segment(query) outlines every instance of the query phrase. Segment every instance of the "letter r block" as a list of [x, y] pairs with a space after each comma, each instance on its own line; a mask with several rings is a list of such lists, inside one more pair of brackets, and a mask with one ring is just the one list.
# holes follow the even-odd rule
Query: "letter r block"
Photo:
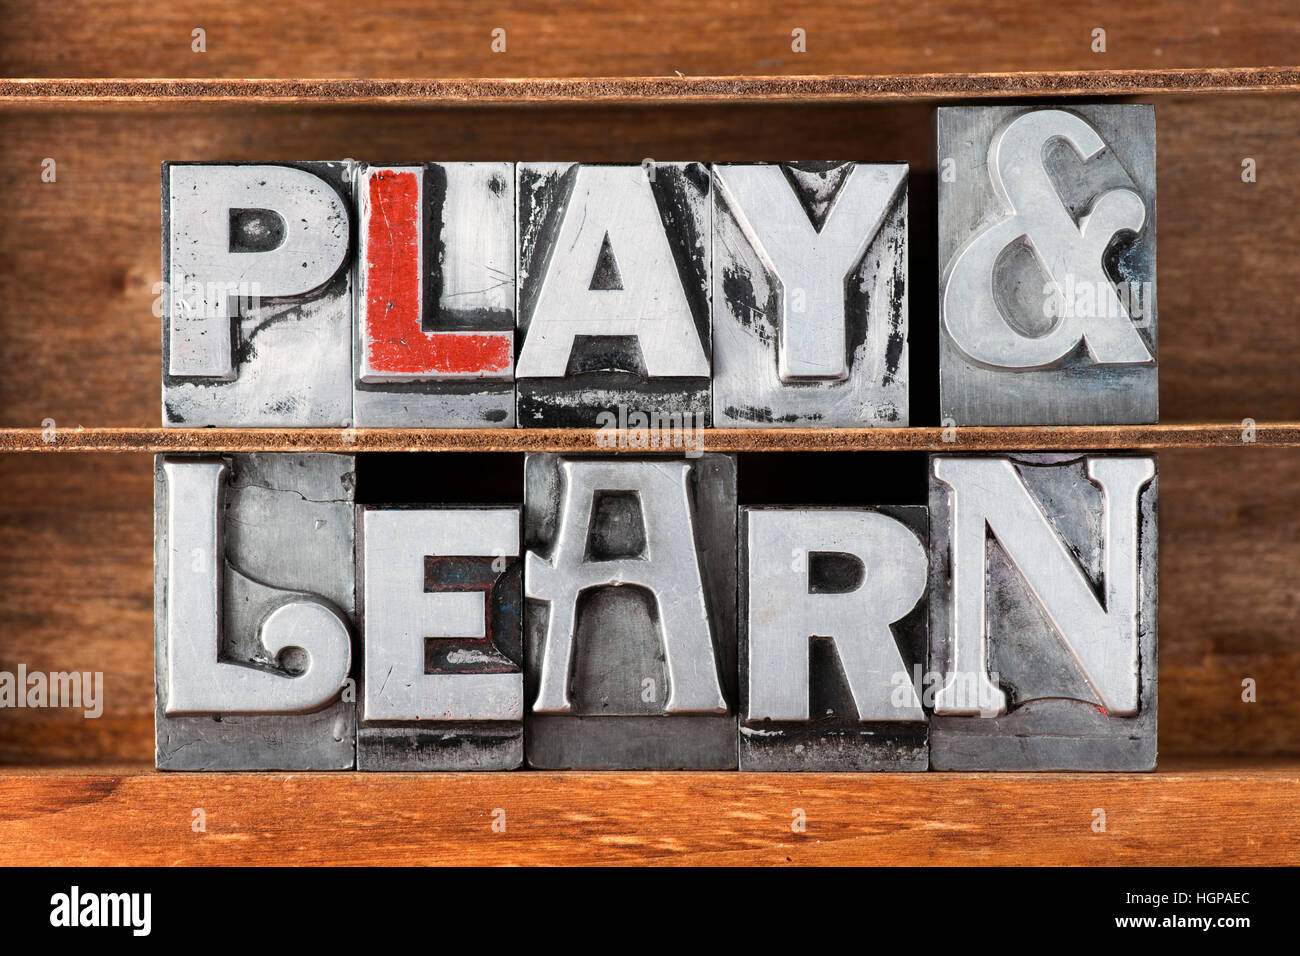
[[1150, 105], [1103, 104], [1048, 108], [1016, 106], [951, 107], [938, 109], [938, 177], [941, 418], [958, 425], [1020, 425], [1152, 423], [1158, 420], [1157, 369], [1155, 116]]
[[1155, 459], [1149, 456], [1082, 455], [932, 456], [930, 498], [932, 539], [930, 599], [930, 672], [935, 681], [930, 763], [935, 770], [1151, 770], [1156, 762], [1157, 691], [1156, 636], [1157, 484]]
[[740, 769], [760, 771], [928, 770], [928, 719], [922, 703], [921, 679], [927, 652], [927, 514], [922, 506], [883, 506], [879, 509], [744, 507], [740, 513]]
[[155, 609], [156, 767], [165, 770], [352, 770], [355, 760], [355, 711], [351, 686], [355, 594], [354, 535], [354, 460], [351, 456], [284, 453], [216, 457], [158, 456], [155, 462]]
[[527, 456], [525, 467], [525, 738], [528, 764], [544, 769], [734, 769], [736, 765], [735, 521], [736, 517], [735, 459], [709, 454], [690, 460], [599, 459], [539, 454]]

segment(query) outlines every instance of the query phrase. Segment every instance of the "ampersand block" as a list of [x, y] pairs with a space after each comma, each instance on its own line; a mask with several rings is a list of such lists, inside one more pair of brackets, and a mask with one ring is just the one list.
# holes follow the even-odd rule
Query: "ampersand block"
[[508, 770], [523, 763], [522, 572], [520, 560], [520, 507], [382, 507], [366, 506], [359, 509], [359, 571], [362, 599], [363, 659], [357, 760], [359, 770]]
[[1037, 108], [1014, 106], [941, 108], [938, 113], [940, 312], [940, 411], [945, 422], [957, 425], [1150, 424], [1158, 420], [1157, 362], [1155, 116], [1152, 106], [1108, 104]]
[[157, 456], [155, 463], [155, 605], [156, 767], [168, 770], [350, 770], [355, 762], [355, 687], [352, 677], [352, 636], [355, 629], [354, 460], [351, 456], [285, 453], [211, 457]]
[[739, 766], [742, 771], [928, 770], [928, 716], [922, 704], [922, 675], [927, 655], [927, 515], [924, 506], [885, 506], [875, 509], [745, 507], [740, 510], [740, 685]]
[[839, 162], [719, 165], [714, 165], [713, 266], [713, 424], [718, 427], [837, 426], [904, 426], [908, 425], [907, 165]]
[[736, 477], [733, 457], [707, 454], [695, 459], [602, 459], [530, 454], [525, 463], [525, 737], [528, 764], [547, 769], [734, 769], [736, 765]]
[[354, 416], [357, 427], [511, 427], [514, 423], [515, 228], [514, 164], [466, 162], [409, 166], [362, 166], [357, 173], [359, 233], [356, 363]]
[[694, 428], [709, 425], [711, 357], [709, 288], [710, 254], [710, 173], [703, 163], [647, 163], [640, 165], [600, 165], [569, 163], [521, 163], [517, 165], [518, 302], [517, 421], [521, 427], [596, 427], [605, 417], [623, 421], [635, 412], [671, 422], [674, 427]]
[[1155, 458], [1143, 456], [1091, 455], [1021, 455], [992, 457], [931, 457], [930, 672], [935, 680], [930, 745], [933, 770], [1149, 770], [1155, 767], [1157, 748], [1157, 482]]
[[352, 267], [351, 164], [343, 161], [273, 164], [163, 164], [163, 424], [169, 426], [341, 426], [350, 424], [352, 412]]

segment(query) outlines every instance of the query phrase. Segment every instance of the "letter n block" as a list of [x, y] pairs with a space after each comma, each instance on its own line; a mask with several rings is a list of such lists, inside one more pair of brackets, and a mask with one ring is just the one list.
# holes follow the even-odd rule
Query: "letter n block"
[[988, 457], [933, 456], [931, 460], [930, 503], [932, 537], [930, 671], [936, 681], [931, 737], [931, 764], [935, 770], [1149, 770], [1155, 767], [1157, 750], [1157, 483], [1155, 458], [1143, 456], [1090, 455], [1019, 455]]
[[528, 764], [545, 769], [735, 769], [736, 763], [735, 523], [736, 519], [735, 461], [732, 457], [707, 454], [692, 460], [597, 459], [540, 454], [527, 456], [525, 467], [525, 738]]

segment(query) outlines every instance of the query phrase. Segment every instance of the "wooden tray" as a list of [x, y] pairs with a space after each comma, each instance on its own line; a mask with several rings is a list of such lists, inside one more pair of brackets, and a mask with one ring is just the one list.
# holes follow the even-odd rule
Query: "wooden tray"
[[[0, 839], [10, 863], [670, 862], [717, 863], [1293, 863], [1300, 843], [1300, 598], [1300, 387], [1300, 322], [1296, 322], [1300, 125], [1300, 69], [1300, 28], [1288, 4], [1221, 3], [1217, 24], [1168, 4], [1101, 3], [1067, 13], [994, 3], [828, 4], [816, 11], [742, 0], [715, 14], [683, 0], [615, 12], [593, 1], [500, 14], [468, 2], [358, 9], [345, 24], [320, 0], [267, 5], [178, 3], [143, 18], [138, 3], [79, 1], [6, 6], [0, 14], [0, 75], [0, 97], [0, 670], [103, 670], [106, 703], [97, 721], [70, 710], [0, 710]], [[159, 429], [160, 328], [151, 310], [159, 277], [159, 165], [163, 160], [370, 159], [788, 160], [792, 142], [803, 157], [909, 161], [913, 429], [741, 430], [704, 433], [703, 448], [743, 452], [1143, 448], [1161, 450], [1160, 769], [1152, 775], [378, 774], [159, 774], [153, 771], [151, 452], [170, 450], [474, 451], [597, 450], [594, 431]], [[985, 98], [1135, 97], [1158, 106], [1162, 425], [1039, 429], [966, 428], [945, 444], [937, 416], [934, 105]], [[1109, 54], [1090, 53], [1092, 27], [1108, 27]], [[490, 53], [490, 30], [508, 28], [509, 54]], [[790, 53], [791, 28], [808, 29], [808, 55]], [[190, 29], [208, 29], [208, 53], [190, 53]], [[57, 183], [40, 181], [43, 158], [57, 160]], [[1258, 182], [1241, 182], [1243, 158], [1256, 159]], [[193, 808], [206, 810], [207, 833], [191, 831]], [[1258, 703], [1242, 702], [1243, 679], [1256, 680]], [[1107, 809], [1107, 832], [1090, 829], [1096, 807]], [[493, 810], [506, 810], [507, 833], [491, 831]], [[793, 810], [806, 812], [807, 832], [791, 833]], [[335, 75], [429, 79], [316, 80]]]

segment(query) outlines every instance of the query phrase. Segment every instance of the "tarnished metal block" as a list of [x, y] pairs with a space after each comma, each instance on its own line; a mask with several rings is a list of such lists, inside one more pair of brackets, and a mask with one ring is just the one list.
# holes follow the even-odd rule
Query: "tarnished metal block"
[[714, 165], [712, 300], [713, 306], [713, 422], [716, 427], [809, 426], [907, 426], [908, 420], [907, 223], [907, 164], [813, 163]]
[[700, 163], [646, 163], [639, 166], [523, 162], [517, 166], [518, 329], [522, 340], [516, 371], [518, 422], [521, 427], [595, 427], [602, 421], [638, 413], [668, 418], [678, 427], [700, 427], [710, 423], [710, 174]]
[[740, 680], [739, 769], [761, 771], [928, 770], [928, 718], [922, 704], [922, 674], [927, 654], [927, 512], [923, 506], [884, 506], [879, 509], [812, 509], [748, 507], [740, 509]]
[[1012, 425], [1148, 423], [1158, 421], [1157, 367], [1155, 118], [1152, 106], [1109, 104], [1046, 108], [1011, 106], [942, 108], [938, 112], [941, 415], [959, 425]]
[[350, 424], [352, 404], [351, 184], [349, 162], [314, 162], [269, 165], [165, 163], [163, 167], [163, 273], [168, 285], [163, 297], [163, 424], [171, 426], [338, 426]]
[[428, 427], [511, 427], [514, 423], [515, 227], [514, 164], [465, 162], [411, 166], [362, 166], [356, 173], [359, 228], [356, 365], [354, 417], [357, 426]]
[[359, 570], [362, 594], [363, 650], [361, 721], [358, 730], [357, 762], [359, 770], [502, 770], [523, 764], [522, 571], [520, 560], [520, 507], [436, 508], [363, 507], [359, 516]]
[[709, 454], [693, 460], [595, 459], [536, 454], [527, 456], [525, 468], [525, 651], [526, 755], [531, 766], [552, 769], [731, 769], [736, 767], [736, 482], [734, 458]]
[[355, 695], [350, 682], [355, 591], [354, 538], [354, 458], [345, 455], [252, 454], [218, 458], [158, 456], [155, 462], [155, 612], [156, 766], [167, 770], [351, 770], [355, 759]]
[[1157, 477], [1154, 457], [1085, 455], [1028, 455], [1012, 457], [931, 457], [931, 673], [935, 679], [930, 762], [936, 770], [1149, 770], [1155, 767], [1157, 748]]

